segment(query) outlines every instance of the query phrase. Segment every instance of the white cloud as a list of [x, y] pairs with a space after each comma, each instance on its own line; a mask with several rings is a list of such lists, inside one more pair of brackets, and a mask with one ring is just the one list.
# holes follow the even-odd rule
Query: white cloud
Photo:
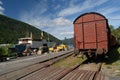
[[[87, 11], [90, 9], [91, 10], [97, 7], [97, 12], [98, 12], [104, 15], [108, 18], [113, 18], [114, 16], [114, 19], [116, 15], [112, 16], [110, 14], [114, 12], [116, 12], [120, 10], [120, 8], [111, 6], [112, 7], [106, 6], [108, 7], [100, 6], [103, 4], [109, 1], [110, 0], [97, 0], [99, 1], [93, 0], [85, 0], [84, 2], [81, 0], [82, 3], [76, 3], [80, 0], [70, 0], [68, 7], [65, 8], [59, 4], [54, 4], [54, 6], [51, 10], [50, 7], [49, 8], [48, 3], [41, 0], [40, 3], [39, 3], [30, 10], [32, 11], [25, 11], [21, 16], [21, 20], [37, 27], [38, 28], [43, 30], [55, 36], [60, 39], [64, 39], [64, 37], [72, 37], [73, 35], [73, 29], [72, 20], [68, 19], [68, 16], [74, 15], [74, 14], [82, 12]], [[109, 20], [109, 23], [115, 24], [117, 24], [112, 21], [113, 20]], [[119, 16], [118, 14], [117, 18]], [[59, 9], [62, 9], [62, 10], [60, 10]], [[54, 11], [52, 10], [56, 10], [55, 11]], [[63, 10], [62, 8], [64, 8]], [[60, 11], [58, 11], [57, 10], [59, 10]], [[56, 11], [57, 11], [58, 12], [55, 12]], [[54, 13], [53, 15], [53, 11]], [[49, 11], [51, 12], [48, 12]]]
[[[96, 12], [103, 14], [108, 20], [109, 25], [111, 25], [115, 26], [116, 29], [119, 25], [120, 27], [120, 21], [119, 23], [120, 17], [120, 15], [116, 12], [119, 12], [120, 10], [120, 8], [113, 6], [109, 6], [102, 8], [98, 9], [98, 11]], [[114, 13], [114, 14], [113, 15], [113, 13]]]
[[69, 26], [73, 23], [71, 21], [62, 17], [58, 17], [60, 18], [55, 18], [53, 21], [54, 24], [58, 26]]
[[1, 0], [0, 2], [0, 14], [4, 14], [4, 10], [5, 10], [2, 6], [3, 4]]
[[[74, 36], [72, 34], [68, 34], [69, 32], [67, 31], [71, 31], [74, 29], [71, 29], [71, 27], [74, 28], [70, 25], [72, 25], [72, 22], [69, 20], [62, 17], [57, 18], [53, 19], [50, 19], [50, 17], [45, 17], [33, 18], [35, 17], [28, 18], [31, 16], [27, 16], [23, 18], [25, 22], [26, 22], [30, 24], [37, 27], [38, 28], [43, 30], [51, 34], [60, 39], [64, 39], [65, 35], [66, 37], [70, 36], [68, 37], [72, 36], [70, 37]], [[68, 33], [63, 33], [66, 32]]]
[[46, 17], [48, 16], [44, 17], [41, 16], [47, 11], [47, 7], [48, 7], [46, 3], [45, 5], [45, 0], [41, 1], [39, 1], [39, 3], [34, 6], [31, 10], [32, 11], [23, 11], [20, 16], [20, 20], [21, 20], [32, 25], [37, 26], [35, 27], [42, 26], [46, 26], [47, 25], [46, 22], [50, 20]]
[[[65, 36], [69, 36], [68, 34], [64, 34], [64, 36], [62, 34], [61, 36], [61, 32], [65, 32], [66, 30], [66, 26], [67, 28], [68, 26], [67, 30], [69, 30], [68, 28], [70, 28], [72, 24], [72, 21], [68, 20], [67, 18], [61, 17], [56, 17], [52, 18], [52, 16], [55, 16], [55, 14], [53, 15], [54, 14], [49, 14], [45, 15], [43, 15], [47, 13], [46, 12], [48, 9], [48, 5], [47, 7], [45, 3], [43, 4], [44, 3], [40, 3], [34, 7], [33, 8], [31, 11], [26, 11], [22, 12], [21, 16], [20, 17], [21, 20], [34, 26], [47, 32], [51, 34], [60, 39], [64, 39], [64, 37]], [[40, 9], [41, 5], [43, 9]], [[61, 6], [56, 7], [58, 8]]]
[[62, 32], [59, 34], [63, 35], [67, 35], [75, 33], [73, 31], [69, 31], [67, 32]]
[[3, 4], [1, 0], [0, 3], [1, 6]]
[[58, 38], [60, 39], [64, 39], [65, 37], [69, 38], [73, 37], [73, 27], [72, 26], [68, 26], [66, 27], [60, 27], [48, 28], [44, 31], [46, 31]]
[[55, 27], [62, 26], [60, 27], [71, 26], [72, 25], [72, 21], [69, 20], [62, 17], [52, 19], [48, 16], [42, 17], [43, 16], [35, 17], [31, 15], [29, 14], [31, 13], [27, 14], [25, 16], [25, 13], [22, 17], [21, 15], [21, 20], [26, 22], [30, 24], [35, 26], [40, 29], [44, 27], [47, 27], [45, 28], [50, 27]]
[[107, 2], [108, 1], [110, 0], [100, 0], [96, 2], [95, 2], [97, 0], [93, 0], [94, 2], [90, 2], [93, 3], [94, 7], [97, 6], [99, 6]]
[[84, 4], [77, 4], [79, 5], [74, 4], [75, 0], [73, 3], [73, 0], [72, 1], [70, 4], [70, 6], [64, 9], [59, 12], [58, 16], [68, 16], [82, 11], [88, 9], [98, 6], [101, 6], [99, 5], [103, 4], [109, 0], [98, 0], [96, 3], [95, 0], [93, 4], [93, 0], [87, 0], [82, 3]]
[[[120, 11], [120, 8], [116, 7], [105, 7], [107, 8], [102, 8], [97, 11], [98, 12], [103, 14], [107, 16], [108, 15], [114, 12], [119, 11]], [[114, 16], [115, 16], [115, 15], [114, 14]]]
[[58, 5], [53, 8], [56, 10], [60, 8], [62, 6]]
[[0, 7], [0, 11], [4, 11], [5, 10], [1, 5]]
[[71, 7], [63, 9], [58, 15], [59, 16], [68, 16], [76, 13], [80, 11], [77, 10], [79, 10], [79, 6], [73, 6], [75, 7]]
[[109, 25], [112, 25], [116, 28], [120, 26], [120, 15], [118, 14], [119, 15], [115, 14], [117, 15], [110, 14], [106, 15], [106, 16], [108, 20]]
[[[46, 4], [42, 1], [34, 7], [31, 11], [31, 13], [36, 14], [34, 15], [40, 14], [38, 15], [45, 13], [47, 10], [47, 4]], [[34, 12], [33, 13], [33, 11], [34, 11]]]

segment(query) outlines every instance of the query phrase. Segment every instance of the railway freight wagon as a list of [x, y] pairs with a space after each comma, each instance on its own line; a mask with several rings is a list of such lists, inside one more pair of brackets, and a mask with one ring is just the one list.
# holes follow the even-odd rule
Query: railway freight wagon
[[81, 53], [86, 54], [88, 58], [89, 57], [91, 56], [89, 55], [92, 55], [93, 52], [96, 56], [101, 55], [107, 52], [109, 49], [111, 43], [110, 42], [110, 28], [108, 26], [108, 22], [106, 18], [104, 18], [106, 17], [98, 13], [92, 12], [89, 13], [87, 13], [83, 14], [76, 18], [74, 22], [73, 21], [74, 27], [74, 43], [75, 51]]

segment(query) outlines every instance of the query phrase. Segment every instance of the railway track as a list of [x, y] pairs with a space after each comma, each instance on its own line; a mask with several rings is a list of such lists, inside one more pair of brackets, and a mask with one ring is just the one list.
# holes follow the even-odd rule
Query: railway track
[[104, 75], [101, 70], [103, 62], [100, 62], [99, 65], [99, 67], [94, 76], [94, 79], [92, 80], [109, 80], [107, 79], [109, 78], [105, 77], [105, 73]]
[[76, 69], [81, 65], [83, 65], [81, 64], [83, 63], [79, 64], [75, 66], [72, 68], [62, 68], [48, 67], [43, 69], [39, 71], [37, 71], [34, 73], [24, 77], [19, 80], [34, 80], [32, 79], [37, 80], [106, 80], [104, 74], [103, 76], [102, 72], [98, 71], [99, 70], [95, 71], [81, 70]]
[[69, 51], [65, 54], [60, 55], [55, 57], [53, 57], [49, 59], [47, 59], [41, 62], [30, 66], [24, 67], [24, 68], [13, 71], [0, 75], [0, 80], [14, 80], [22, 78], [37, 71], [42, 69], [48, 67], [53, 64], [59, 60], [64, 58], [73, 54], [73, 50], [72, 50], [70, 51]]
[[41, 63], [37, 64], [24, 68], [20, 70], [15, 71], [4, 75], [0, 76], [0, 80], [106, 80], [105, 77], [101, 71], [102, 63], [99, 63], [99, 68], [98, 66], [97, 70], [93, 71], [87, 70], [81, 70], [78, 68], [89, 60], [86, 60], [80, 63], [75, 65], [75, 66], [70, 67], [72, 68], [63, 68], [50, 66], [55, 63], [59, 60], [71, 55], [74, 52], [71, 52], [71, 54], [68, 54], [64, 56], [60, 56], [49, 60]]
[[[97, 70], [93, 69], [93, 71], [91, 67], [91, 70], [80, 69], [79, 70], [80, 66], [84, 65], [84, 63], [88, 62], [86, 61], [82, 63], [77, 66], [75, 70], [74, 68], [74, 70], [70, 72], [62, 78], [59, 80], [108, 80], [106, 76], [101, 72], [102, 64], [103, 63], [98, 63], [97, 67], [99, 67], [95, 69]], [[85, 64], [88, 66], [89, 68], [89, 64]], [[93, 68], [95, 68], [94, 66]], [[91, 63], [90, 62], [90, 64], [91, 64]]]
[[10, 72], [21, 69], [28, 66], [41, 62], [48, 60], [51, 60], [49, 59], [54, 58], [58, 56], [58, 57], [68, 53], [72, 51], [73, 51], [73, 49], [69, 49], [71, 50], [60, 52], [47, 54], [39, 55], [34, 56], [26, 58], [17, 59], [13, 61], [3, 62], [5, 63], [0, 63], [0, 75]]
[[61, 79], [69, 73], [71, 72], [80, 66], [82, 63], [79, 64], [74, 66], [71, 68], [60, 68], [49, 66], [53, 64], [60, 59], [62, 58], [60, 58], [53, 61], [53, 62], [49, 64], [49, 62], [47, 62], [47, 66], [45, 66], [42, 68], [33, 72], [23, 76], [19, 78], [16, 79], [19, 80], [60, 80]]
[[34, 73], [24, 77], [18, 80], [34, 80], [32, 79], [37, 80], [106, 80], [105, 75], [101, 74], [103, 73], [99, 71], [101, 71], [102, 63], [99, 63], [98, 67], [96, 71], [82, 70], [77, 69], [80, 68], [78, 67], [85, 63], [88, 61], [87, 60], [83, 61], [83, 62], [76, 65], [71, 68], [64, 68], [52, 67], [52, 66], [44, 68], [44, 69], [37, 71]]

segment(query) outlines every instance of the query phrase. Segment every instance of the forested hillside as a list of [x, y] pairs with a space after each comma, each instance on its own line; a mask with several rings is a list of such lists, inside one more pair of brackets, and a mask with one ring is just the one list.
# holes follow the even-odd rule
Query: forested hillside
[[[13, 43], [17, 43], [18, 39], [18, 38], [25, 37], [30, 35], [31, 32], [33, 36], [33, 39], [40, 39], [41, 35], [41, 30], [36, 28], [35, 27], [20, 21], [7, 17], [3, 15], [0, 15], [0, 44]], [[49, 34], [49, 38], [51, 41], [60, 42], [60, 40]], [[47, 40], [48, 36], [48, 35], [45, 31], [44, 34], [44, 38], [46, 38]]]
[[68, 45], [74, 45], [74, 39], [72, 38], [67, 38], [66, 40], [66, 37], [63, 41], [63, 43], [67, 44]]

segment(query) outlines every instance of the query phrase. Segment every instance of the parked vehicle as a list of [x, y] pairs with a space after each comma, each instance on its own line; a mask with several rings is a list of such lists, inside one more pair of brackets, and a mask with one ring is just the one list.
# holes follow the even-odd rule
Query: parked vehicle
[[60, 45], [52, 47], [49, 48], [50, 53], [51, 52], [55, 52], [64, 51], [68, 50], [68, 46], [64, 44], [60, 44]]

